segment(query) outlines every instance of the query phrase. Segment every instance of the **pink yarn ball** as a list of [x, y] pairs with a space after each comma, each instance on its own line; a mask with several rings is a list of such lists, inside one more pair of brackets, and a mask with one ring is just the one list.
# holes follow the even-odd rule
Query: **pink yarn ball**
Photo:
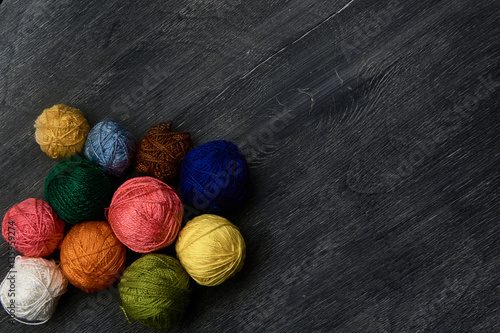
[[182, 222], [183, 206], [176, 192], [169, 186], [156, 178], [148, 177], [137, 177], [127, 181], [119, 187], [113, 196], [110, 207], [107, 211], [107, 218], [116, 236], [122, 243], [135, 252], [146, 253], [164, 248], [173, 243], [179, 231]]
[[9, 209], [4, 217], [2, 225], [2, 234], [9, 245], [26, 256], [31, 257], [45, 257], [51, 254], [57, 248], [64, 236], [64, 230], [65, 224], [57, 215], [47, 202], [37, 199], [29, 198]]

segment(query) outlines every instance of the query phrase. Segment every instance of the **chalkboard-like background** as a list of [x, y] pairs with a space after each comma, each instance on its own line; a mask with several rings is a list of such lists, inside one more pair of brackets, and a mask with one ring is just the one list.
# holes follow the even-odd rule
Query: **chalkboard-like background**
[[[239, 145], [247, 157], [252, 175], [248, 198], [240, 209], [224, 215], [239, 226], [248, 246], [246, 265], [238, 275], [216, 288], [195, 287], [190, 310], [175, 332], [500, 332], [499, 110], [500, 8], [498, 1], [309, 0], [267, 1], [235, 0], [135, 1], [27, 1], [5, 0], [0, 6], [0, 207], [2, 215], [13, 205], [29, 197], [43, 198], [43, 183], [48, 172], [57, 162], [42, 153], [35, 141], [33, 123], [43, 109], [62, 102], [82, 110], [92, 126], [105, 118], [120, 121], [140, 139], [155, 122], [172, 120], [176, 130], [189, 131], [196, 145], [215, 139], [227, 139]], [[5, 312], [0, 315], [0, 332], [153, 332], [137, 323], [129, 324], [120, 309], [118, 292], [115, 286], [94, 294], [86, 294], [72, 287], [61, 299], [55, 314], [47, 324], [33, 328], [19, 324], [11, 325]], [[8, 271], [7, 243], [0, 241], [0, 276]], [[138, 256], [129, 252], [128, 264]]]

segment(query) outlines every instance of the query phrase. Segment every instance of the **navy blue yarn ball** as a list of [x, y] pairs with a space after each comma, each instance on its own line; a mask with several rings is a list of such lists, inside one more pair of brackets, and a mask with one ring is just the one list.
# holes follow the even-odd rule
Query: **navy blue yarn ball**
[[131, 133], [126, 128], [119, 124], [109, 120], [105, 120], [95, 125], [89, 133], [84, 148], [84, 154], [86, 158], [92, 162], [102, 170], [107, 173], [116, 176], [121, 176], [132, 163], [135, 153], [136, 146], [135, 139]]
[[248, 170], [244, 156], [237, 146], [232, 143], [227, 141], [220, 140], [208, 142], [192, 149], [183, 160], [180, 175], [180, 190], [184, 202], [201, 211], [208, 212], [216, 212], [229, 210], [237, 206], [243, 199], [246, 193], [248, 177]]

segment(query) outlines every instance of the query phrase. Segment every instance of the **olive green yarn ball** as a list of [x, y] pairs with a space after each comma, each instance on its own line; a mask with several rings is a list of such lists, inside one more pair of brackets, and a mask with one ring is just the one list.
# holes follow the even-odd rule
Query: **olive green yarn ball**
[[176, 258], [162, 254], [146, 254], [131, 264], [123, 273], [118, 288], [121, 300], [122, 301], [120, 306], [127, 318], [131, 317], [146, 326], [153, 328], [158, 328], [163, 329], [168, 328], [180, 321], [189, 304], [191, 291], [189, 275], [184, 269]]
[[45, 197], [48, 202], [62, 220], [71, 224], [75, 224], [83, 221], [87, 221], [103, 215], [104, 209], [109, 203], [111, 196], [111, 183], [106, 174], [86, 159], [80, 156], [73, 156], [64, 160], [55, 166], [49, 173], [46, 179], [44, 191]]

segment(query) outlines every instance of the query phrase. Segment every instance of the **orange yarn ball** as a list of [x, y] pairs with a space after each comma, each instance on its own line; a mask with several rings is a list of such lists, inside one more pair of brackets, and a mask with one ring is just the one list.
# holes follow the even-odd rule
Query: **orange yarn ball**
[[81, 223], [73, 227], [62, 241], [60, 252], [60, 265], [63, 272], [70, 283], [88, 293], [98, 291], [106, 288], [116, 281], [124, 268], [125, 262], [126, 248], [116, 237], [108, 223], [103, 221], [91, 221]]

